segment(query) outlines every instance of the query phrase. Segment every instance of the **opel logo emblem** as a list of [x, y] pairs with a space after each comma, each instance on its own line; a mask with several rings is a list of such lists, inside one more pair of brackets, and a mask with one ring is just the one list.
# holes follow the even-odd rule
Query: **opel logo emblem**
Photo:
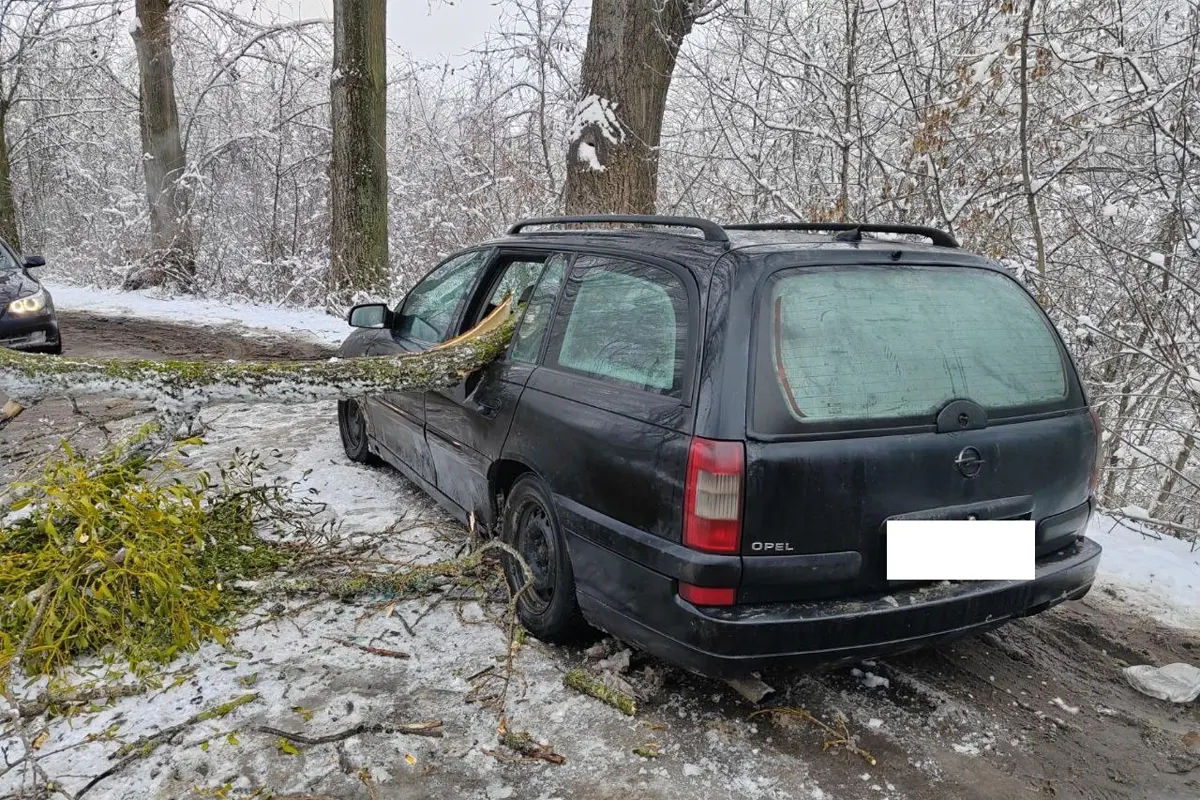
[[973, 447], [967, 447], [962, 450], [954, 462], [961, 474], [967, 478], [975, 478], [980, 472], [984, 463], [985, 463], [979, 451]]

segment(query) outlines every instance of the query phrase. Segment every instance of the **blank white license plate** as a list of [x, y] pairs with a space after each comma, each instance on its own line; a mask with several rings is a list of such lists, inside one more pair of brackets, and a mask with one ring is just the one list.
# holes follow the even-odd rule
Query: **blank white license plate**
[[1031, 520], [893, 520], [886, 523], [886, 568], [888, 580], [1032, 580], [1035, 572], [1035, 522]]

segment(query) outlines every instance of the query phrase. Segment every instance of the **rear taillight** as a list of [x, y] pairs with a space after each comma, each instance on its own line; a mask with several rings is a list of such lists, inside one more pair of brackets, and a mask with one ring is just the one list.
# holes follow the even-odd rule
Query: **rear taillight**
[[740, 442], [718, 441], [695, 438], [691, 442], [686, 476], [683, 542], [689, 548], [712, 553], [735, 554], [740, 551], [742, 496], [744, 472], [744, 445]]
[[1096, 453], [1089, 480], [1089, 492], [1094, 495], [1099, 486], [1100, 470], [1102, 462], [1103, 445], [1102, 438], [1102, 424], [1098, 415], [1094, 409], [1089, 409], [1089, 414], [1094, 430], [1096, 446]]
[[702, 587], [680, 581], [678, 587], [678, 593], [681, 598], [697, 606], [731, 606], [735, 604], [736, 590], [731, 588]]

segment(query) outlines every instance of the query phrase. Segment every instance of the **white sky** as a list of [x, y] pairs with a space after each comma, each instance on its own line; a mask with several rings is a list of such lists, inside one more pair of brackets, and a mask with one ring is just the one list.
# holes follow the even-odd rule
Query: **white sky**
[[[388, 36], [393, 45], [422, 60], [437, 60], [461, 56], [468, 49], [482, 42], [485, 35], [498, 19], [500, 0], [386, 0]], [[267, 16], [277, 13], [287, 19], [332, 18], [332, 0], [240, 0], [246, 5]]]

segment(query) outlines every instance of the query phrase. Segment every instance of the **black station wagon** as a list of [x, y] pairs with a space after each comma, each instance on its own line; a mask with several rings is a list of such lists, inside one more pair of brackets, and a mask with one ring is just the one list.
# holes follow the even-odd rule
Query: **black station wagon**
[[[520, 552], [533, 575], [517, 606], [522, 624], [544, 641], [566, 641], [594, 627], [690, 670], [716, 677], [737, 677], [767, 667], [842, 663], [912, 649], [983, 630], [1087, 594], [1102, 550], [1084, 535], [1093, 507], [1099, 430], [1072, 360], [1045, 312], [1001, 264], [966, 252], [943, 230], [911, 226], [832, 224], [728, 225], [680, 217], [604, 216], [527, 220], [501, 238], [457, 253], [432, 270], [394, 311], [377, 304], [355, 307], [342, 357], [418, 352], [470, 330], [512, 294], [523, 316], [505, 355], [451, 389], [383, 394], [339, 403], [339, 424], [348, 457], [389, 462], [464, 522], [472, 518]], [[1032, 580], [890, 581], [886, 567], [888, 520], [974, 520], [1027, 520], [1034, 533]], [[510, 586], [525, 585], [515, 559], [505, 559]], [[950, 547], [972, 547], [968, 535]]]

